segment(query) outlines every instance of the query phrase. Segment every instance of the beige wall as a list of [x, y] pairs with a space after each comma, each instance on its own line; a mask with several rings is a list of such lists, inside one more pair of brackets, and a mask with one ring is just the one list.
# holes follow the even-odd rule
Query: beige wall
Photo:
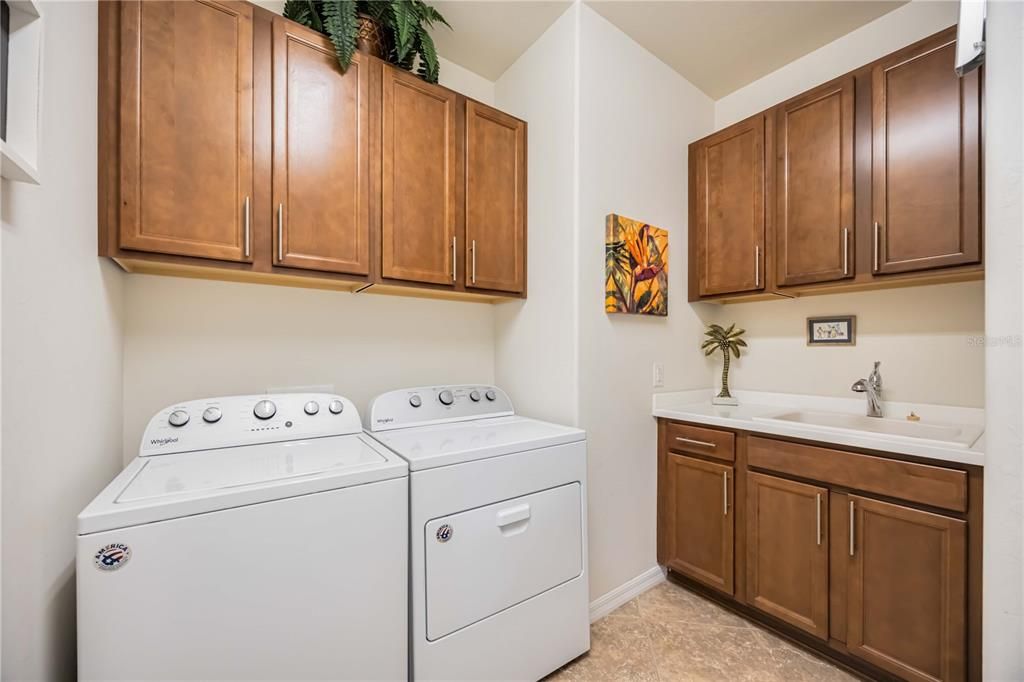
[[97, 11], [95, 2], [44, 4], [43, 102], [40, 165], [41, 187], [4, 181], [2, 227], [2, 401], [4, 406], [2, 480], [3, 680], [73, 679], [75, 672], [75, 596], [74, 563], [77, 514], [121, 467], [121, 406], [122, 275], [114, 265], [96, 257], [96, 137]]
[[[849, 391], [852, 382], [869, 374], [874, 360], [881, 360], [884, 400], [984, 407], [985, 349], [980, 337], [984, 332], [984, 282], [963, 283], [715, 306], [710, 317], [721, 324], [736, 323], [747, 330], [748, 352], [731, 363], [730, 388], [844, 397], [857, 397]], [[854, 314], [857, 318], [856, 346], [806, 346], [806, 317]], [[706, 360], [716, 383], [722, 357], [717, 354]]]
[[352, 399], [362, 412], [374, 395], [398, 387], [427, 384], [493, 382], [494, 314], [491, 304], [432, 300], [130, 274], [125, 279], [124, 377], [124, 453], [127, 460], [136, 454], [144, 425], [156, 411], [176, 401], [205, 396], [261, 392], [268, 388], [333, 384], [336, 391]]
[[[849, 384], [870, 372], [872, 360], [882, 360], [885, 399], [979, 407], [984, 405], [984, 348], [975, 342], [984, 332], [984, 286], [979, 282], [729, 305], [714, 308], [709, 316], [723, 323], [735, 322], [748, 330], [749, 353], [735, 364], [729, 381], [734, 388], [829, 395], [849, 396]], [[715, 102], [715, 122], [718, 129], [763, 110], [794, 95], [956, 23], [957, 2], [915, 0]], [[807, 316], [855, 314], [858, 318], [857, 347], [808, 348], [805, 344], [805, 325]], [[707, 366], [717, 375], [718, 357], [708, 360]]]
[[576, 8], [570, 8], [500, 77], [495, 86], [497, 106], [529, 121], [528, 140], [528, 299], [496, 306], [495, 379], [509, 394], [520, 413], [543, 419], [571, 424], [578, 424], [576, 305], [576, 208], [574, 200], [576, 166]]
[[[666, 390], [706, 387], [709, 377], [700, 354], [690, 348], [698, 343], [703, 329], [700, 308], [686, 304], [687, 144], [712, 131], [713, 105], [709, 98], [589, 7], [582, 5], [580, 29], [579, 275], [578, 280], [580, 425], [588, 431], [589, 475], [591, 596], [595, 599], [656, 566], [656, 425], [650, 414], [653, 362], [664, 364]], [[628, 315], [610, 315], [604, 312], [604, 280], [605, 215], [616, 212], [669, 230], [669, 315], [663, 318]]]

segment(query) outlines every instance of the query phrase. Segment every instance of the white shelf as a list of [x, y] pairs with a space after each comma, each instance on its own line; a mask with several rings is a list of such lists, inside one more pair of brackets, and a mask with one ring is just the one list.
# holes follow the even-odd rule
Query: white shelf
[[0, 176], [11, 180], [40, 185], [39, 175], [37, 169], [2, 140], [0, 140]]

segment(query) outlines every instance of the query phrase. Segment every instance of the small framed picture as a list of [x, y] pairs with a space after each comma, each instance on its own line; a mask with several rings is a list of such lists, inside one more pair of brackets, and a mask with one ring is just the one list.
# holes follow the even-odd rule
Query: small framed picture
[[807, 318], [807, 345], [855, 345], [855, 338], [856, 316], [839, 316], [837, 317], [823, 317]]

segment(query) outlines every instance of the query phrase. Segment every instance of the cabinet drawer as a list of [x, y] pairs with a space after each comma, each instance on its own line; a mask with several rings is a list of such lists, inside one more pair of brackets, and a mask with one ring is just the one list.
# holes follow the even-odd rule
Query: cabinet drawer
[[752, 436], [748, 442], [748, 465], [863, 491], [946, 509], [963, 512], [967, 509], [967, 477], [964, 471], [913, 463]]
[[734, 434], [731, 432], [699, 427], [678, 423], [667, 423], [667, 448], [675, 452], [688, 453], [706, 456], [727, 461], [734, 461]]

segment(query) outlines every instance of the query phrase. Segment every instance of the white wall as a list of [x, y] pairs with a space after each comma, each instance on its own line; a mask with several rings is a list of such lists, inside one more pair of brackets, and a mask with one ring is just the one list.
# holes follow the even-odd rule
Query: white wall
[[405, 386], [444, 383], [490, 383], [494, 377], [494, 316], [491, 304], [446, 301], [142, 275], [127, 275], [125, 282], [124, 379], [124, 453], [127, 460], [137, 452], [144, 425], [156, 411], [177, 401], [206, 396], [262, 392], [268, 388], [333, 384], [336, 391], [352, 399], [362, 412], [375, 394]]
[[495, 105], [495, 83], [453, 62], [441, 57], [440, 64], [439, 84], [463, 94], [486, 104]]
[[[589, 465], [591, 597], [602, 595], [656, 565], [656, 423], [650, 414], [653, 361], [664, 364], [666, 390], [707, 387], [709, 376], [697, 347], [703, 331], [702, 307], [686, 303], [687, 144], [712, 131], [713, 101], [585, 4], [581, 10], [580, 50], [579, 337], [580, 425], [588, 431]], [[605, 264], [605, 216], [615, 212], [669, 231], [669, 317], [606, 314], [604, 307]]]
[[[871, 360], [883, 361], [884, 399], [981, 407], [984, 403], [984, 348], [977, 342], [984, 332], [984, 286], [977, 282], [760, 302], [722, 306], [710, 314], [715, 321], [726, 324], [734, 322], [748, 330], [749, 352], [735, 364], [729, 380], [733, 387], [757, 390], [849, 396], [849, 383], [871, 371]], [[715, 129], [720, 129], [956, 23], [957, 2], [915, 0], [715, 102]], [[808, 315], [857, 315], [858, 321], [857, 347], [807, 348], [805, 328]], [[717, 368], [718, 357], [708, 359], [708, 368]]]
[[715, 128], [720, 129], [796, 95], [812, 87], [871, 62], [880, 57], [955, 24], [958, 16], [958, 3], [954, 0], [913, 0], [852, 32], [786, 65], [766, 76], [718, 100], [715, 104]]
[[1024, 135], [1021, 124], [1024, 119], [1024, 5], [1016, 2], [989, 2], [988, 11], [985, 102], [987, 143], [985, 152], [986, 212], [986, 442], [984, 580], [984, 678], [992, 680], [1024, 680], [1024, 463], [1024, 396], [1021, 389], [1024, 384], [1024, 181]]
[[2, 222], [2, 400], [4, 407], [2, 480], [3, 608], [3, 680], [72, 679], [75, 673], [75, 609], [74, 558], [77, 514], [121, 466], [121, 403], [122, 276], [115, 266], [96, 257], [96, 181], [97, 11], [95, 2], [44, 4], [44, 78], [40, 167], [42, 186], [5, 183]]
[[574, 201], [576, 166], [576, 110], [577, 8], [571, 7], [496, 81], [496, 106], [528, 121], [528, 300], [504, 303], [496, 307], [495, 382], [507, 390], [521, 414], [575, 425], [578, 420], [576, 375], [577, 359], [576, 309], [576, 209]]
[[[984, 328], [984, 282], [964, 283], [807, 297], [716, 306], [710, 317], [724, 326], [734, 322], [747, 330], [748, 350], [739, 360], [733, 360], [730, 376], [730, 388], [844, 397], [855, 397], [849, 387], [856, 379], [868, 376], [874, 360], [882, 361], [884, 400], [979, 407], [984, 406], [985, 349], [982, 336]], [[806, 342], [806, 317], [857, 314], [856, 346], [807, 347]], [[706, 360], [717, 376], [722, 358], [717, 353]]]

